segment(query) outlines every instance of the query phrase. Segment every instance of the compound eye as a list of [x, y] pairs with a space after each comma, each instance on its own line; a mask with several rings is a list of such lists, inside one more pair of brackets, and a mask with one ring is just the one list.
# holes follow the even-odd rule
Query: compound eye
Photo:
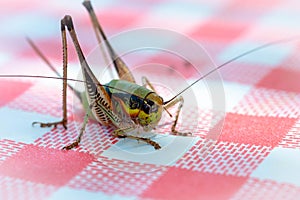
[[158, 106], [155, 104], [151, 106], [151, 108], [150, 112], [153, 113], [158, 111]]
[[142, 110], [147, 114], [151, 113], [150, 112], [151, 107], [145, 100], [142, 107]]
[[134, 96], [131, 96], [130, 99], [129, 104], [131, 109], [137, 109], [139, 107], [139, 103], [138, 99]]

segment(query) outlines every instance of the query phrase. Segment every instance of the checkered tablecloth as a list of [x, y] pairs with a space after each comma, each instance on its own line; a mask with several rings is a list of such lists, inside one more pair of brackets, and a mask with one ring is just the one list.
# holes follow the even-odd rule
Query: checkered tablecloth
[[[136, 141], [113, 138], [111, 134], [113, 127], [104, 127], [93, 121], [89, 122], [82, 143], [78, 148], [63, 152], [61, 148], [75, 139], [83, 119], [82, 109], [77, 98], [69, 91], [68, 101], [69, 119], [68, 129], [31, 127], [33, 121], [55, 121], [61, 118], [61, 81], [23, 78], [0, 78], [0, 199], [264, 199], [300, 199], [300, 193], [300, 57], [300, 3], [296, 0], [172, 0], [112, 0], [96, 1], [92, 4], [108, 37], [132, 29], [151, 27], [170, 30], [186, 36], [203, 47], [216, 66], [248, 50], [272, 41], [295, 36], [299, 39], [269, 47], [246, 56], [219, 70], [220, 79], [209, 78], [200, 82], [193, 89], [197, 104], [186, 100], [179, 123], [179, 130], [193, 132], [193, 137], [170, 136], [170, 118], [165, 115], [161, 126], [153, 131], [158, 134], [152, 139], [162, 144], [162, 150], [155, 151], [151, 146]], [[96, 46], [97, 42], [87, 13], [80, 1], [58, 0], [49, 2], [32, 0], [18, 1], [13, 0], [0, 2], [0, 74], [22, 74], [55, 76], [34, 52], [25, 40], [26, 35], [34, 40], [53, 64], [61, 71], [61, 57], [60, 19], [66, 14], [72, 15], [81, 45], [85, 54], [89, 54]], [[125, 56], [124, 60], [131, 66], [144, 63], [159, 63], [168, 66], [190, 83], [198, 77], [206, 67], [199, 67], [200, 74], [193, 74], [192, 67], [162, 51], [145, 53], [138, 56]], [[177, 86], [177, 80], [172, 72], [154, 70], [148, 73], [137, 72], [137, 75], [146, 75], [156, 83], [158, 91], [171, 98], [170, 89], [165, 85], [159, 84], [159, 75], [168, 80], [170, 85]], [[211, 105], [214, 89], [208, 90], [208, 84], [221, 81], [225, 98], [223, 111], [215, 110]], [[70, 54], [69, 58], [71, 75], [75, 76], [79, 69], [79, 63], [70, 41]], [[186, 44], [163, 40], [166, 46], [183, 46]], [[128, 39], [126, 43], [133, 43], [137, 40], [148, 40], [142, 36]], [[207, 137], [216, 132], [217, 136]]]

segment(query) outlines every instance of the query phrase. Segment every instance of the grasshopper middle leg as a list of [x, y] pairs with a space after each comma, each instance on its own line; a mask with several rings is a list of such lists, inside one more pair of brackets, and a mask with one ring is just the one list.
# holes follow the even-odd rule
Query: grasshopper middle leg
[[81, 139], [85, 130], [86, 126], [88, 122], [89, 117], [88, 112], [87, 112], [84, 118], [84, 121], [82, 126], [80, 130], [80, 132], [76, 140], [72, 143], [64, 147], [63, 146], [63, 150], [68, 150], [72, 149], [76, 147], [78, 147], [78, 146], [81, 141]]

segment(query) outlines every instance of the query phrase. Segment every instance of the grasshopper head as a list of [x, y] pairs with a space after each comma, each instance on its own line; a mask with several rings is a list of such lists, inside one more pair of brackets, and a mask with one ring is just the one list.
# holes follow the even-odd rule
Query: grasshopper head
[[139, 112], [138, 116], [138, 120], [139, 124], [143, 127], [144, 131], [149, 131], [156, 127], [161, 118], [162, 114], [163, 106], [163, 100], [160, 96], [155, 93], [150, 93], [144, 100], [141, 106], [140, 112]]

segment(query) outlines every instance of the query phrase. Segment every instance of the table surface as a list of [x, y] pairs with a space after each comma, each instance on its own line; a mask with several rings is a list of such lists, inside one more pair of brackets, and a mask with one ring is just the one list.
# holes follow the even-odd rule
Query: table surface
[[[166, 101], [183, 88], [211, 70], [234, 57], [252, 49], [271, 42], [293, 37], [290, 41], [272, 45], [249, 54], [231, 63], [197, 83], [183, 95], [185, 101], [178, 126], [180, 131], [193, 133], [193, 137], [174, 136], [170, 134], [172, 118], [165, 114], [151, 138], [162, 146], [162, 150], [155, 150], [149, 145], [134, 140], [111, 137], [114, 127], [105, 127], [90, 119], [80, 147], [67, 151], [61, 151], [62, 147], [74, 141], [82, 124], [84, 114], [79, 99], [68, 89], [68, 129], [31, 127], [33, 121], [53, 121], [61, 119], [61, 81], [35, 78], [0, 78], [0, 199], [233, 199], [298, 199], [300, 192], [300, 70], [299, 64], [300, 42], [300, 3], [296, 0], [223, 0], [206, 1], [202, 0], [175, 1], [163, 0], [150, 1], [124, 0], [92, 1], [101, 24], [113, 46], [133, 72], [137, 80], [146, 75]], [[103, 60], [96, 50], [97, 42], [87, 13], [80, 1], [69, 0], [45, 2], [33, 0], [19, 1], [0, 2], [0, 74], [56, 76], [35, 53], [24, 38], [30, 37], [59, 71], [62, 71], [62, 51], [60, 27], [60, 20], [66, 13], [72, 16], [80, 43], [89, 62]], [[76, 79], [81, 67], [69, 36], [69, 76]], [[175, 105], [169, 112], [176, 113]], [[105, 76], [98, 79], [103, 83]]]

